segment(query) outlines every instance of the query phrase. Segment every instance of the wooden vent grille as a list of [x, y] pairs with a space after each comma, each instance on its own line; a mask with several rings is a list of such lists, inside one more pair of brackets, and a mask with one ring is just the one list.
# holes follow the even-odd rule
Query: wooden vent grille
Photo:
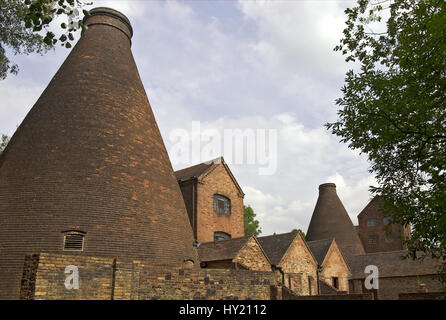
[[78, 251], [82, 251], [83, 250], [84, 242], [84, 235], [79, 233], [71, 233], [65, 235], [64, 244], [64, 250]]

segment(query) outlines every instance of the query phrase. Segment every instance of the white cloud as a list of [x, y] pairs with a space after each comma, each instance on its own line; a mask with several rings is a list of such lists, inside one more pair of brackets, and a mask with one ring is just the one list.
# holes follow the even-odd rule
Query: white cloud
[[332, 73], [336, 74], [343, 73], [345, 69], [342, 58], [332, 50], [338, 42], [345, 26], [345, 16], [342, 9], [349, 3], [334, 1], [301, 1], [297, 4], [293, 1], [239, 1], [238, 3], [247, 20], [255, 20], [259, 31], [259, 36], [256, 42], [252, 43], [252, 48], [260, 54], [265, 60], [275, 65], [281, 65], [287, 68], [293, 68], [295, 72], [307, 71], [312, 73], [316, 71], [326, 74]]
[[371, 200], [370, 195], [368, 192], [369, 186], [373, 185], [377, 185], [376, 179], [372, 176], [366, 176], [358, 180], [348, 183], [344, 177], [337, 172], [335, 174], [327, 178], [327, 182], [328, 181], [335, 183], [337, 187], [337, 193], [339, 197], [343, 203], [352, 220], [355, 225], [357, 225], [357, 216], [370, 200]]
[[[86, 7], [87, 10], [97, 7], [107, 7], [112, 8], [119, 11], [125, 15], [129, 18], [141, 17], [145, 14], [146, 6], [144, 5], [144, 1], [133, 1], [111, 0], [94, 0], [92, 5]], [[89, 3], [86, 0], [85, 3]]]
[[0, 116], [1, 122], [0, 133], [11, 135], [15, 132], [17, 126], [21, 123], [23, 119], [40, 95], [44, 88], [42, 85], [32, 85], [28, 86], [19, 84], [13, 79], [8, 79], [3, 81], [2, 86], [0, 86]]
[[250, 204], [253, 208], [256, 214], [256, 219], [259, 220], [262, 231], [262, 235], [266, 235], [276, 233], [288, 232], [294, 229], [302, 229], [305, 233], [308, 221], [305, 221], [305, 212], [311, 209], [311, 203], [303, 203], [298, 200], [288, 202], [280, 196], [275, 196], [270, 194], [266, 194], [254, 187], [246, 186], [242, 186], [245, 193], [245, 203]]
[[[221, 153], [199, 159], [192, 159], [191, 145], [185, 147], [190, 149], [190, 163], [174, 163], [174, 168], [179, 169], [220, 155], [224, 156], [239, 183], [246, 194], [245, 204], [250, 204], [258, 215], [259, 220], [265, 234], [276, 232], [286, 232], [296, 228], [306, 231], [318, 196], [318, 186], [323, 183], [332, 182], [337, 184], [338, 195], [352, 218], [353, 223], [357, 223], [356, 216], [359, 212], [368, 202], [369, 196], [368, 191], [369, 185], [374, 183], [373, 177], [367, 172], [368, 164], [364, 156], [360, 156], [357, 152], [349, 149], [323, 128], [307, 128], [292, 115], [293, 114], [278, 114], [268, 119], [260, 115], [235, 118], [220, 118], [214, 121], [200, 122], [200, 128], [202, 132], [211, 129], [216, 130], [223, 139], [223, 130], [229, 128], [233, 129], [238, 128], [242, 130], [273, 129], [278, 131], [277, 152], [278, 167], [274, 174], [265, 176], [259, 174], [260, 164], [247, 164], [245, 155], [243, 164], [236, 163], [233, 158], [228, 158], [224, 153], [222, 140], [215, 144], [215, 150], [220, 148]], [[182, 128], [191, 135], [191, 124], [186, 123]], [[172, 149], [172, 143], [165, 138], [168, 152]], [[188, 140], [183, 143], [188, 144], [192, 140]], [[202, 142], [203, 147], [209, 142]], [[193, 139], [198, 142], [198, 136]]]

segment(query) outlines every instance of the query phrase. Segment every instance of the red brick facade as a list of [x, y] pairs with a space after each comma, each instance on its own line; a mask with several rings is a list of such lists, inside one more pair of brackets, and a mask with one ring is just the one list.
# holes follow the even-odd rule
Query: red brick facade
[[[233, 238], [244, 236], [244, 231], [243, 196], [232, 180], [223, 164], [218, 164], [212, 171], [208, 173], [198, 181], [198, 188], [197, 209], [198, 213], [197, 220], [197, 241], [214, 241], [214, 232], [224, 232], [228, 234]], [[214, 194], [222, 195], [230, 199], [231, 205], [230, 215], [214, 212]]]
[[[410, 234], [410, 227], [404, 227], [399, 224], [386, 225], [386, 220], [384, 217], [380, 208], [380, 203], [378, 198], [374, 198], [361, 212], [358, 216], [358, 223], [357, 230], [366, 253], [380, 252], [404, 250], [406, 249], [401, 240], [401, 238], [407, 238]], [[388, 227], [390, 232], [388, 235], [386, 232], [386, 227]]]
[[[244, 236], [244, 217], [243, 202], [244, 194], [223, 159], [223, 157], [214, 163], [206, 167], [194, 176], [188, 177], [183, 180], [179, 179], [179, 183], [195, 237], [198, 242], [205, 242], [214, 241], [214, 232], [223, 232], [227, 234], [232, 238], [236, 238]], [[214, 195], [220, 195], [230, 200], [230, 213], [220, 213], [215, 210], [214, 199]], [[182, 170], [176, 172], [179, 177], [178, 172]]]

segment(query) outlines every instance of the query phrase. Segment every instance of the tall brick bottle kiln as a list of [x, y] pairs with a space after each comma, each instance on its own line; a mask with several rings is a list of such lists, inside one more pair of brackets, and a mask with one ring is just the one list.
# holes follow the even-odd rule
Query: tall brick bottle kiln
[[335, 183], [326, 183], [319, 186], [319, 195], [309, 226], [306, 235], [306, 240], [310, 241], [335, 238], [337, 243], [348, 260], [355, 255], [364, 254], [365, 252], [357, 232], [347, 212], [337, 194]]
[[155, 264], [181, 265], [187, 259], [197, 261], [192, 232], [180, 191], [158, 128], [131, 52], [132, 28], [129, 21], [123, 14], [108, 8], [95, 8], [85, 22], [88, 28], [17, 130], [0, 159], [0, 299], [18, 298], [25, 254], [53, 252], [91, 256], [124, 257], [139, 259]]

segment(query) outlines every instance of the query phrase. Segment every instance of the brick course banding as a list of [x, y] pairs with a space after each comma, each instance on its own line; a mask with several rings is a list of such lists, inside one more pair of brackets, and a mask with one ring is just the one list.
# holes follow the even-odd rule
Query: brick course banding
[[45, 252], [63, 253], [63, 231], [76, 230], [85, 232], [84, 252], [69, 254], [94, 256], [125, 257], [181, 266], [185, 259], [198, 260], [193, 244], [193, 236], [180, 190], [130, 49], [131, 28], [122, 14], [110, 9], [92, 9], [92, 15], [86, 19], [87, 29], [17, 130], [0, 159], [0, 299], [19, 298], [24, 259], [26, 254]]

